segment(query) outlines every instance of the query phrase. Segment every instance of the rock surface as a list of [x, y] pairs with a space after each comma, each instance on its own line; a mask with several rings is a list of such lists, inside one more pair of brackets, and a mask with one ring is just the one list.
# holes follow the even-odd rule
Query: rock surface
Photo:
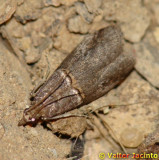
[[[144, 38], [143, 42], [139, 43], [134, 45], [134, 50], [135, 48], [137, 58], [137, 62], [135, 67], [138, 72], [143, 76], [154, 86], [158, 88], [159, 88], [159, 55], [159, 51], [158, 42], [156, 43], [154, 36], [151, 34], [146, 34], [148, 35]], [[157, 34], [156, 32], [155, 34]], [[157, 35], [156, 36], [157, 38]]]
[[105, 20], [110, 21], [116, 21], [120, 23], [121, 25], [122, 30], [124, 34], [125, 38], [131, 42], [139, 42], [144, 35], [150, 23], [150, 16], [148, 10], [144, 7], [142, 5], [141, 0], [128, 1], [126, 0], [116, 0], [114, 1], [110, 0], [106, 0], [104, 1], [103, 2], [103, 8]]
[[5, 22], [10, 19], [13, 14], [16, 10], [17, 4], [16, 0], [1, 0], [0, 11], [0, 24], [4, 23]]
[[[129, 1], [125, 0], [30, 0], [6, 1], [2, 0], [0, 8], [0, 32], [2, 36], [0, 40], [0, 79], [1, 83], [0, 88], [0, 160], [20, 159], [31, 160], [48, 160], [52, 159], [63, 160], [74, 155], [78, 156], [76, 150], [71, 149], [71, 145], [78, 149], [78, 145], [70, 139], [80, 137], [84, 144], [83, 148], [79, 148], [82, 152], [78, 158], [82, 157], [90, 160], [99, 159], [99, 152], [105, 153], [105, 159], [108, 159], [108, 152], [111, 153], [123, 152], [124, 148], [129, 153], [137, 153], [137, 148], [144, 139], [143, 138], [157, 129], [159, 117], [159, 68], [159, 26], [158, 28], [159, 20], [158, 15], [159, 1], [139, 0]], [[134, 70], [123, 83], [112, 90], [106, 95], [90, 104], [89, 104], [71, 112], [80, 114], [84, 113], [90, 118], [86, 119], [82, 117], [73, 117], [66, 119], [61, 119], [52, 123], [52, 127], [48, 124], [38, 124], [34, 127], [29, 126], [21, 127], [17, 126], [18, 122], [22, 116], [23, 110], [30, 104], [29, 97], [30, 92], [41, 80], [46, 78], [47, 73], [52, 74], [67, 55], [82, 41], [85, 36], [111, 24], [117, 24], [121, 27], [126, 43], [124, 41], [124, 53], [130, 52], [136, 59], [136, 64]], [[93, 110], [95, 112], [93, 115], [89, 112]]]

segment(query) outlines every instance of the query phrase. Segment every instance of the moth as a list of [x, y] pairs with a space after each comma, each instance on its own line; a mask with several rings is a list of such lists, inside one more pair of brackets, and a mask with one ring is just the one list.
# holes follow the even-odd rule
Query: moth
[[111, 25], [98, 31], [93, 34], [87, 36], [76, 48], [71, 54], [67, 56], [61, 64], [48, 79], [36, 92], [30, 107], [24, 110], [23, 116], [18, 125], [35, 124], [40, 120], [45, 121], [49, 121], [55, 119], [60, 115], [77, 108], [87, 104], [97, 99], [105, 94], [114, 87], [123, 81], [123, 80], [129, 73], [133, 68], [135, 61], [133, 57], [126, 53], [123, 53], [123, 36], [121, 31], [119, 27], [115, 25]]

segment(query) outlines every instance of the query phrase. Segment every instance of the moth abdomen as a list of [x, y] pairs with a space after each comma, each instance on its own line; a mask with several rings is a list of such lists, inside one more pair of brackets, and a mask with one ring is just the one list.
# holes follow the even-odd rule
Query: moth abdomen
[[132, 69], [135, 62], [133, 57], [128, 54], [123, 54], [123, 40], [122, 33], [119, 27], [115, 26], [110, 26], [100, 30], [94, 34], [87, 36], [77, 47], [61, 64], [57, 69], [43, 85], [39, 89], [36, 94], [34, 98], [34, 105], [30, 106], [30, 108], [25, 110], [24, 113], [23, 118], [19, 125], [27, 124], [28, 122], [33, 123], [37, 122], [40, 119], [45, 120], [49, 120], [54, 119], [55, 116], [59, 115], [74, 109], [85, 104], [87, 104], [93, 101], [107, 93], [107, 92], [122, 81], [128, 74]]

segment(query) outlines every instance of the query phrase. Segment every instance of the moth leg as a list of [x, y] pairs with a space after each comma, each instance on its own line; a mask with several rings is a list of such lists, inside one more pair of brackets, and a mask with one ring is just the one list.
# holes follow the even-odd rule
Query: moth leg
[[32, 99], [33, 98], [37, 95], [37, 92], [41, 86], [46, 82], [42, 80], [34, 87], [35, 88], [31, 91], [30, 95]]
[[46, 56], [46, 60], [48, 65], [47, 66], [47, 71], [45, 76], [43, 77], [45, 77], [44, 80], [45, 82], [48, 78], [50, 73], [50, 64], [48, 58], [48, 57], [49, 56], [45, 55]]
[[79, 137], [78, 135], [72, 145], [73, 150], [74, 149], [77, 141]]
[[[75, 159], [79, 159], [83, 158], [84, 154], [84, 152], [85, 138], [83, 134], [79, 137], [78, 135], [77, 137], [72, 139], [71, 153], [69, 154], [69, 158]], [[72, 158], [75, 157], [77, 158]]]
[[47, 66], [47, 71], [45, 75], [46, 76], [43, 76], [42, 80], [37, 84], [31, 92], [30, 94], [31, 98], [34, 98], [37, 94], [37, 92], [40, 88], [47, 80], [49, 76], [50, 72], [50, 64], [48, 60], [48, 56], [46, 54], [45, 57], [46, 55], [46, 59], [48, 66], [47, 64], [48, 68]]
[[81, 115], [68, 113], [64, 113], [64, 114], [53, 117], [47, 118], [46, 117], [42, 117], [43, 120], [48, 121], [52, 120], [56, 120], [64, 118], [75, 117], [81, 117], [90, 118], [86, 115]]

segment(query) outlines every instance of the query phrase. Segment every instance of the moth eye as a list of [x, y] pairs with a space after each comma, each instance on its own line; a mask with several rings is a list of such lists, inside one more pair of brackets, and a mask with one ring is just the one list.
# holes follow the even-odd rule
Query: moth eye
[[35, 120], [36, 119], [32, 117], [29, 113], [27, 109], [25, 109], [24, 114], [25, 120], [28, 122], [34, 122]]
[[30, 118], [29, 117], [30, 121], [34, 122], [35, 120], [35, 118]]

